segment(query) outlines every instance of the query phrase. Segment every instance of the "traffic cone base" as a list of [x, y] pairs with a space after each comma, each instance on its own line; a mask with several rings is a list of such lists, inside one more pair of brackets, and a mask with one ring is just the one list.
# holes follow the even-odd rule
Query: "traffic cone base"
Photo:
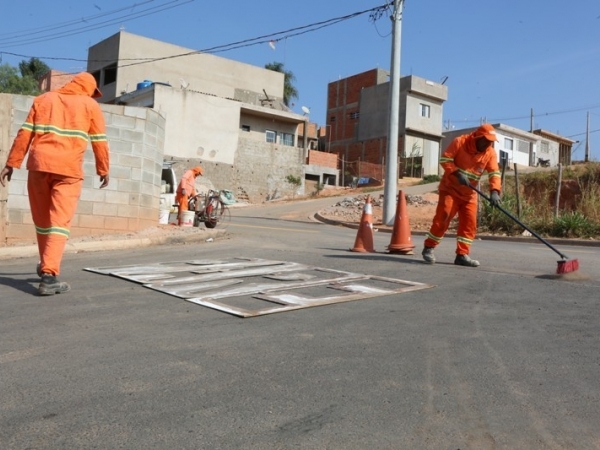
[[401, 189], [398, 194], [398, 198], [397, 207], [393, 230], [391, 240], [388, 246], [388, 253], [408, 255], [414, 255], [414, 251], [415, 246], [412, 240], [410, 227], [405, 197]]
[[370, 196], [368, 196], [364, 207], [355, 242], [354, 247], [349, 251], [367, 253], [375, 253], [374, 244], [372, 216], [372, 205]]

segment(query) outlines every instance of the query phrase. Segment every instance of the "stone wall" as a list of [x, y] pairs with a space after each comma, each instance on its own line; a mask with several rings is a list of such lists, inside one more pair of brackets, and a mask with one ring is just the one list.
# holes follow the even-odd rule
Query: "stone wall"
[[[101, 105], [107, 125], [107, 133], [111, 154], [110, 183], [105, 189], [99, 190], [100, 181], [95, 171], [94, 155], [89, 144], [84, 161], [85, 180], [77, 211], [71, 226], [71, 236], [119, 233], [144, 229], [158, 224], [161, 175], [164, 147], [165, 118], [152, 109], [113, 105]], [[25, 159], [20, 170], [15, 170], [7, 192], [0, 193], [0, 200], [9, 195], [5, 210], [0, 209], [0, 220], [7, 224], [4, 229], [0, 228], [0, 245], [9, 244], [16, 241], [35, 240], [35, 234], [27, 196], [27, 172]], [[3, 168], [12, 141], [25, 119], [33, 101], [33, 97], [16, 95], [0, 94], [0, 118], [10, 117], [9, 147], [4, 149], [4, 139], [0, 159]]]
[[297, 188], [297, 193], [294, 189], [286, 180], [288, 175], [300, 177], [304, 183], [304, 150], [301, 148], [268, 143], [240, 137], [238, 148], [236, 155], [233, 176], [233, 182], [236, 188], [234, 192], [244, 191], [247, 195], [250, 202], [257, 203], [286, 196], [291, 196], [304, 193], [304, 185]]

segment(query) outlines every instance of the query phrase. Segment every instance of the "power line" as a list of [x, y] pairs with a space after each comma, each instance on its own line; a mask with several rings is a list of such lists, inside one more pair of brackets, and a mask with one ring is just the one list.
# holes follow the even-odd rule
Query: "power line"
[[[156, 0], [148, 0], [130, 5], [118, 9], [79, 18], [50, 25], [46, 25], [15, 32], [0, 33], [0, 37], [5, 36], [9, 36], [12, 38], [19, 38], [25, 36], [30, 36], [34, 34], [39, 34], [45, 31], [51, 31], [67, 27], [72, 25], [76, 25], [82, 22], [88, 23], [98, 18], [109, 16], [122, 11], [129, 9], [132, 11], [136, 6], [140, 6], [144, 4], [152, 2]], [[0, 39], [0, 43], [4, 43], [5, 39]]]
[[[126, 14], [112, 19], [101, 22], [92, 26], [87, 23], [78, 28], [50, 34], [33, 38], [27, 38], [10, 42], [12, 38], [0, 40], [0, 44], [4, 46], [17, 46], [49, 41], [66, 37], [76, 35], [122, 23], [126, 19], [133, 20], [182, 6], [196, 0], [188, 0], [181, 2], [178, 0], [172, 0], [166, 3], [133, 13]], [[97, 18], [102, 15], [91, 16]], [[2, 52], [9, 54], [8, 52]]]
[[202, 50], [197, 50], [180, 54], [148, 59], [144, 59], [134, 63], [122, 65], [117, 68], [120, 68], [142, 64], [192, 55], [205, 53], [208, 54], [220, 53], [246, 47], [268, 43], [273, 41], [277, 42], [288, 38], [316, 31], [359, 16], [377, 10], [388, 7], [388, 4], [385, 5], [354, 13], [334, 18], [319, 22], [269, 34], [228, 44], [221, 45]]
[[[195, 50], [179, 54], [161, 57], [121, 59], [121, 61], [135, 61], [132, 63], [119, 66], [118, 68], [187, 56], [204, 53], [220, 53], [246, 47], [267, 43], [270, 41], [280, 41], [292, 37], [316, 31], [365, 14], [387, 9], [391, 3], [386, 4], [361, 11], [338, 17], [269, 34], [236, 42], [221, 45], [201, 50]], [[24, 58], [34, 58], [50, 60], [79, 61], [77, 62], [113, 62], [115, 59], [107, 60], [93, 60], [72, 58], [54, 57], [45, 57], [26, 55], [8, 52], [1, 52], [9, 55]], [[188, 2], [195, 0], [188, 0]]]

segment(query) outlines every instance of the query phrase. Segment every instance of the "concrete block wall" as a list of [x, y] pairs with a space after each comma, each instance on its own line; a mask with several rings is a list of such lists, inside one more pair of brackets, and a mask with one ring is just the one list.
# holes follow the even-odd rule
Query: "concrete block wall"
[[[162, 162], [163, 162], [165, 118], [155, 111], [150, 109], [115, 105], [101, 105], [106, 123], [111, 159], [109, 187], [99, 190], [99, 178], [96, 174], [94, 156], [89, 144], [84, 160], [84, 183], [77, 211], [71, 225], [71, 236], [77, 236], [129, 232], [144, 229], [158, 224]], [[20, 170], [15, 170], [8, 188], [8, 201], [4, 219], [7, 223], [5, 236], [0, 236], [0, 244], [36, 239], [27, 196], [27, 172], [25, 159]], [[12, 141], [26, 117], [33, 100], [30, 96], [12, 96], [12, 120], [10, 136]]]
[[304, 185], [300, 186], [295, 193], [293, 187], [285, 180], [289, 174], [304, 179], [304, 150], [300, 148], [268, 143], [240, 137], [235, 160], [234, 173], [234, 182], [237, 191], [243, 190], [247, 195], [250, 202], [258, 203], [286, 196], [299, 195], [304, 194]]

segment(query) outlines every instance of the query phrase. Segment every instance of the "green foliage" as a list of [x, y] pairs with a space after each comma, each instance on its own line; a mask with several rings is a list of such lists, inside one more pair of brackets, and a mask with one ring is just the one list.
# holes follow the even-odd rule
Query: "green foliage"
[[291, 174], [286, 177], [286, 181], [290, 184], [295, 187], [299, 187], [302, 183], [302, 181], [301, 177], [292, 175]]
[[19, 63], [19, 69], [22, 77], [31, 77], [37, 81], [44, 75], [50, 71], [50, 67], [38, 58], [32, 57], [28, 61], [24, 60]]
[[285, 74], [284, 75], [284, 90], [283, 97], [284, 103], [288, 108], [290, 105], [292, 100], [298, 98], [299, 94], [296, 88], [293, 83], [296, 79], [294, 74], [290, 71], [284, 70], [284, 64], [280, 62], [272, 62], [274, 63], [269, 63], [264, 66], [266, 69]]
[[299, 176], [295, 176], [291, 174], [286, 177], [286, 181], [293, 186], [293, 190], [292, 197], [295, 198], [296, 191], [299, 186], [301, 186], [302, 182], [302, 178]]
[[597, 234], [599, 230], [599, 226], [593, 223], [586, 217], [579, 212], [575, 211], [576, 212], [569, 212], [556, 218], [552, 224], [551, 233], [553, 236], [570, 238], [573, 237], [589, 237]]
[[40, 93], [37, 81], [30, 75], [20, 77], [17, 69], [7, 64], [0, 65], [0, 93], [28, 95], [37, 95]]
[[315, 189], [313, 195], [317, 197], [324, 188], [324, 184], [320, 183], [318, 183], [315, 185]]
[[[598, 237], [600, 233], [600, 163], [589, 163], [588, 164], [574, 165], [564, 168], [562, 175], [561, 206], [558, 217], [554, 217], [554, 200], [556, 196], [556, 187], [558, 176], [558, 170], [525, 174], [519, 176], [521, 205], [522, 209], [521, 221], [542, 236], [578, 238]], [[482, 228], [495, 233], [519, 234], [524, 230], [500, 211], [483, 201], [483, 206], [480, 221]], [[516, 198], [514, 177], [507, 175], [503, 189], [504, 193], [502, 207], [516, 217]], [[488, 188], [483, 186], [484, 191]]]
[[[481, 216], [480, 218], [482, 227], [494, 233], [501, 233], [509, 235], [513, 235], [520, 234], [523, 230], [523, 228], [501, 211], [493, 206], [486, 200], [480, 199], [482, 205]], [[515, 217], [517, 217], [517, 200], [515, 195], [511, 194], [505, 194], [502, 198], [502, 208], [509, 212]], [[531, 214], [531, 207], [522, 208], [521, 217], [522, 220]]]
[[439, 175], [425, 175], [421, 181], [417, 184], [427, 184], [437, 182], [439, 182], [441, 178]]

